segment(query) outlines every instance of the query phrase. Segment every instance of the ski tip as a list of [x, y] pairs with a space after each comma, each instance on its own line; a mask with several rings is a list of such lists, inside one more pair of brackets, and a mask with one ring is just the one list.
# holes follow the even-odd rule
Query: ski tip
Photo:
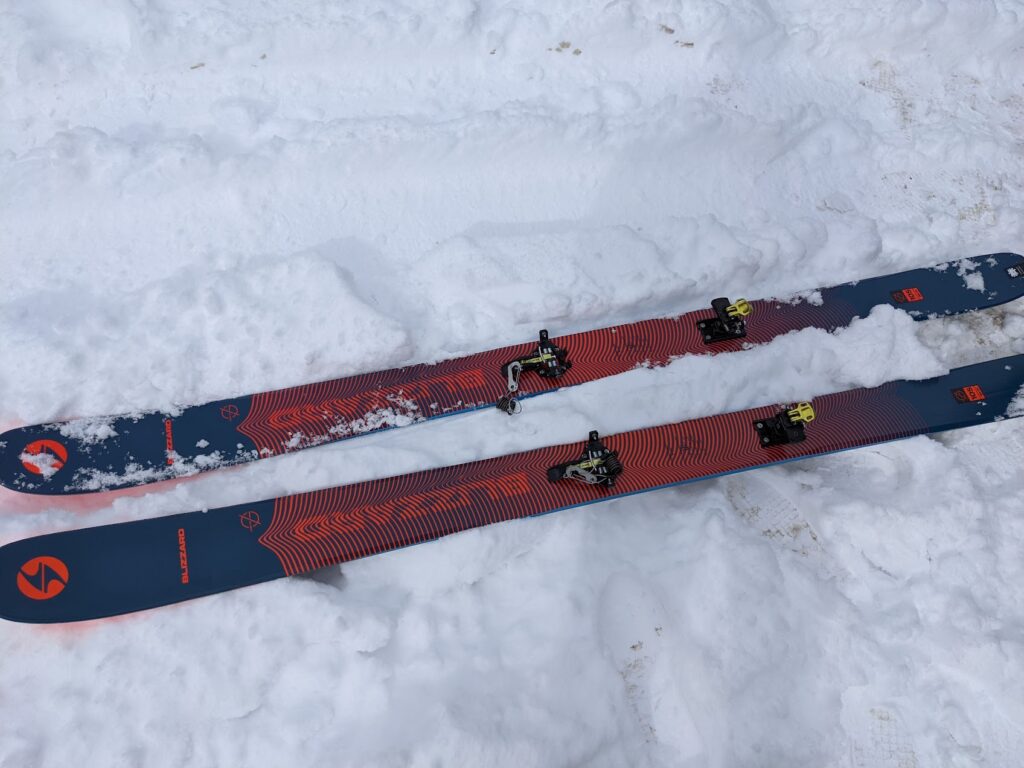
[[0, 619], [24, 623], [46, 623], [60, 621], [49, 602], [63, 592], [69, 581], [69, 570], [64, 560], [55, 556], [35, 552], [34, 542], [39, 541], [42, 537], [9, 543], [0, 548]]
[[[34, 440], [29, 427], [18, 427], [0, 433], [0, 486], [16, 491], [25, 492], [33, 492], [37, 483], [32, 481], [32, 476], [38, 476], [41, 481], [45, 478], [43, 473], [51, 471], [34, 463], [37, 454], [42, 465], [57, 467], [62, 466], [67, 456], [66, 447], [55, 441], [51, 444], [41, 440]], [[59, 459], [63, 454], [64, 460]]]
[[66, 436], [54, 425], [32, 425], [8, 430], [0, 434], [0, 486], [16, 492], [37, 495], [58, 495], [86, 493], [111, 489], [107, 487], [90, 487], [85, 483], [71, 486], [71, 479], [86, 463], [87, 453], [81, 440]]
[[62, 471], [68, 463], [71, 453], [67, 441], [59, 434], [36, 426], [16, 428], [0, 433], [0, 486], [17, 492], [39, 494], [57, 494], [65, 492], [58, 476], [68, 474]]
[[[134, 575], [126, 578], [122, 570], [118, 550], [111, 550], [106, 557], [95, 557], [95, 532], [108, 530], [110, 526], [44, 534], [10, 542], [0, 547], [0, 619], [27, 624], [47, 624], [68, 623], [105, 618], [119, 613], [119, 595], [134, 585], [145, 582], [137, 568], [133, 570]], [[144, 605], [132, 605], [136, 609], [143, 609]]]

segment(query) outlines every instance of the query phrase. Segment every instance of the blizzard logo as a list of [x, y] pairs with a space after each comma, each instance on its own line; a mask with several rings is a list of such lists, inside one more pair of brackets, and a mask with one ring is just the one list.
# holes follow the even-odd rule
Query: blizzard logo
[[165, 449], [167, 454], [166, 461], [166, 465], [173, 465], [174, 461], [173, 452], [174, 454], [173, 436], [172, 423], [170, 419], [164, 419], [165, 445]]
[[189, 584], [189, 573], [187, 551], [185, 532], [184, 528], [179, 528], [177, 532], [180, 573], [180, 579], [182, 584]]
[[892, 291], [891, 296], [895, 302], [900, 304], [905, 303], [910, 303], [922, 301], [924, 297], [921, 291], [917, 288], [912, 287], [897, 291]]
[[[398, 408], [403, 412], [411, 410], [406, 401], [431, 402], [452, 395], [484, 390], [488, 384], [483, 370], [473, 369], [421, 381], [379, 389], [358, 395], [335, 398], [312, 404], [302, 404], [273, 411], [267, 418], [267, 422], [272, 428], [296, 431], [308, 430], [318, 434], [341, 419], [350, 420], [364, 418], [376, 411]], [[410, 405], [416, 407], [416, 402]]]
[[1017, 278], [1024, 277], [1024, 261], [1018, 264], [1010, 267], [1005, 270], [1010, 278]]
[[536, 489], [527, 473], [518, 472], [406, 495], [372, 504], [348, 503], [337, 494], [337, 490], [280, 498], [275, 501], [273, 520], [258, 542], [275, 553], [287, 574], [291, 575], [364, 554], [390, 549], [393, 543], [411, 543], [423, 532], [432, 530], [439, 535], [518, 516], [535, 506], [527, 496]]
[[332, 523], [347, 528], [364, 529], [373, 528], [392, 521], [410, 521], [429, 516], [451, 515], [457, 519], [460, 510], [476, 508], [486, 509], [488, 505], [506, 498], [527, 495], [533, 488], [524, 472], [507, 475], [401, 497], [374, 505], [363, 506], [349, 514], [338, 515]]
[[983, 391], [979, 385], [971, 385], [960, 388], [953, 389], [952, 393], [957, 402], [964, 403], [978, 402], [986, 399]]

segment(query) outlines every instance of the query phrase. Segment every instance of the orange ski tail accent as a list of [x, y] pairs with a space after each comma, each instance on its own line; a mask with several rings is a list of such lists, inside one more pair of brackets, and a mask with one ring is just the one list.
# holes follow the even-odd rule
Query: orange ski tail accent
[[970, 385], [952, 391], [957, 402], [977, 402], [984, 401], [986, 397], [982, 389], [979, 385]]
[[921, 290], [915, 287], [895, 291], [891, 294], [894, 300], [898, 303], [910, 303], [919, 302], [924, 300], [924, 296]]

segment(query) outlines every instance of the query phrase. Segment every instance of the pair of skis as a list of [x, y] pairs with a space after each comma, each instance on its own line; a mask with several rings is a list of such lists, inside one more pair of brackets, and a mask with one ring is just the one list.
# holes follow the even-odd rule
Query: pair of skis
[[[819, 397], [809, 402], [756, 408], [605, 437], [592, 432], [584, 445], [555, 446], [467, 464], [220, 509], [44, 535], [0, 546], [0, 617], [24, 622], [64, 622], [103, 617], [159, 606], [300, 573], [500, 521], [541, 514], [725, 474], [912, 436], [981, 424], [1024, 413], [1016, 397], [1024, 382], [1024, 355], [961, 368], [929, 381], [898, 382]], [[884, 304], [898, 306], [919, 320], [994, 307], [1024, 296], [1024, 258], [1003, 252], [846, 284], [786, 300], [714, 300], [710, 309], [551, 339], [544, 331], [536, 342], [498, 349], [432, 365], [419, 365], [199, 405], [173, 413], [158, 412], [24, 427], [0, 434], [0, 484], [23, 492], [57, 494], [115, 489], [259, 459], [408, 423], [486, 407], [516, 413], [520, 399], [627, 371], [641, 365], [662, 365], [681, 355], [735, 351], [808, 326], [832, 331]]]

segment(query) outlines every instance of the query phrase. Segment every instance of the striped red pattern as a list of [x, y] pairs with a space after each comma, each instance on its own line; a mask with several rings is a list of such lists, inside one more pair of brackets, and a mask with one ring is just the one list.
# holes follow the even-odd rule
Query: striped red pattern
[[[264, 456], [287, 452], [391, 426], [394, 415], [418, 420], [493, 404], [507, 392], [500, 366], [534, 352], [537, 343], [527, 343], [484, 352], [431, 365], [410, 366], [254, 395], [249, 412], [238, 428]], [[523, 395], [574, 385], [628, 371], [641, 365], [662, 365], [684, 354], [711, 354], [742, 349], [744, 345], [764, 343], [796, 327], [817, 327], [829, 330], [847, 324], [855, 315], [853, 309], [839, 300], [818, 306], [806, 302], [792, 303], [759, 300], [751, 302], [747, 339], [704, 345], [695, 323], [715, 316], [710, 309], [688, 313], [680, 317], [650, 320], [559, 337], [553, 341], [568, 351], [573, 367], [559, 379], [546, 379], [532, 373], [524, 374], [521, 385]]]
[[808, 427], [805, 442], [761, 449], [752, 422], [774, 415], [778, 408], [765, 407], [715, 416], [603, 438], [608, 449], [617, 450], [626, 469], [612, 490], [569, 481], [550, 483], [545, 479], [548, 466], [577, 458], [583, 441], [472, 463], [277, 499], [272, 520], [259, 542], [274, 552], [289, 575], [437, 538], [458, 531], [780, 461], [924, 433], [926, 425], [907, 402], [892, 394], [892, 384], [869, 390], [862, 389], [824, 396], [813, 401], [817, 417]]

